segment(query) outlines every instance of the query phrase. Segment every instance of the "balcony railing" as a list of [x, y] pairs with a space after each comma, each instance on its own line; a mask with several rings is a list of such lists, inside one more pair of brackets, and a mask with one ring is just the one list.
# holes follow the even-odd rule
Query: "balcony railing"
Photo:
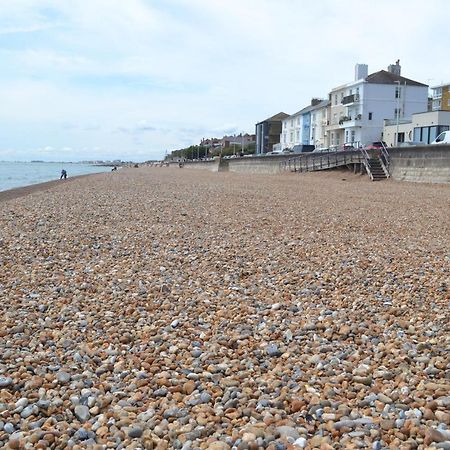
[[342, 99], [341, 103], [344, 105], [356, 102], [358, 102], [360, 97], [359, 98], [359, 94], [351, 94], [353, 95], [346, 96]]
[[362, 115], [360, 114], [358, 114], [353, 117], [351, 116], [344, 116], [339, 119], [339, 125], [341, 125], [345, 123], [345, 122], [352, 121], [352, 120], [357, 121], [362, 119]]

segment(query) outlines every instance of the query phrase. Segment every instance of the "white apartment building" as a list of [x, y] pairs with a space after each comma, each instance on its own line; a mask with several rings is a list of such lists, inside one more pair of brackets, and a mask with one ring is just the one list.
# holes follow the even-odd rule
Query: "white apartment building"
[[387, 71], [383, 70], [368, 75], [368, 66], [364, 64], [357, 64], [355, 68], [355, 80], [346, 84], [332, 89], [329, 97], [330, 101], [329, 124], [327, 128], [327, 145], [331, 147], [339, 147], [347, 144], [357, 147], [364, 146], [382, 140], [384, 120], [392, 120], [398, 117], [400, 122], [411, 118], [413, 113], [427, 111], [428, 93], [428, 86], [424, 84], [404, 77], [400, 75], [401, 69], [398, 60], [395, 65], [390, 65]]
[[301, 137], [302, 123], [302, 111], [299, 111], [282, 120], [282, 128], [280, 137], [280, 141], [279, 150], [292, 149], [296, 145], [300, 144]]
[[324, 100], [315, 106], [311, 111], [310, 143], [317, 148], [323, 148], [328, 146], [327, 141], [327, 127], [329, 119], [329, 109], [330, 103], [328, 100]]
[[327, 122], [327, 112], [328, 100], [324, 100], [313, 98], [310, 105], [304, 108], [292, 115], [282, 120], [282, 131], [280, 137], [280, 144], [279, 149], [292, 148], [297, 145], [314, 145], [317, 147], [323, 147], [324, 140], [326, 137], [325, 130]]

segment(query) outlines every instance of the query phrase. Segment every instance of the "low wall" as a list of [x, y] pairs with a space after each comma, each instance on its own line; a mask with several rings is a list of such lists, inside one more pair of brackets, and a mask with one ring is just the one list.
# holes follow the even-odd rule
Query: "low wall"
[[244, 157], [240, 158], [235, 158], [227, 160], [228, 164], [228, 171], [238, 173], [263, 174], [276, 174], [281, 172], [280, 163], [285, 161], [293, 157], [292, 153], [287, 155], [275, 155], [257, 156], [249, 158]]
[[219, 170], [220, 161], [218, 157], [217, 159], [205, 161], [193, 161], [191, 162], [187, 161], [183, 163], [183, 167], [190, 169], [197, 169], [208, 170], [213, 172], [217, 172], [221, 170]]
[[[450, 183], [450, 145], [429, 145], [425, 146], [394, 148], [389, 148], [391, 162], [390, 167], [391, 176], [394, 180], [418, 182], [439, 183]], [[208, 161], [185, 162], [184, 167], [191, 169], [201, 169], [216, 172], [228, 171], [238, 173], [261, 174], [276, 174], [283, 171], [279, 164], [299, 155], [286, 154], [288, 155], [271, 155], [248, 157], [242, 157], [227, 159]]]
[[389, 148], [390, 158], [390, 169], [391, 177], [395, 180], [417, 182], [440, 183], [450, 183], [450, 145], [441, 144], [441, 145], [418, 146], [414, 147]]

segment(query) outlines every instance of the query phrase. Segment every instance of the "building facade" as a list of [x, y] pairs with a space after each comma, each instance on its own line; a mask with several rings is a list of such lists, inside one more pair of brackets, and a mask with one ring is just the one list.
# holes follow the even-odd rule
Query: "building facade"
[[267, 119], [256, 124], [256, 154], [262, 154], [270, 152], [273, 150], [274, 145], [280, 143], [280, 137], [282, 130], [282, 121], [287, 117], [289, 117], [289, 115], [283, 112], [281, 112]]
[[313, 145], [317, 148], [323, 148], [328, 146], [327, 139], [326, 129], [329, 121], [329, 116], [330, 102], [327, 100], [322, 100], [311, 112], [311, 119], [310, 136], [309, 143]]
[[442, 84], [437, 86], [431, 87], [432, 95], [432, 110], [435, 111], [439, 110], [450, 111], [450, 83], [445, 83], [447, 84]]
[[384, 125], [383, 136], [384, 140], [388, 146], [395, 146], [397, 141], [397, 129], [398, 129], [398, 143], [409, 142], [428, 144], [434, 141], [439, 134], [450, 129], [450, 111], [429, 111], [425, 112], [413, 114], [411, 120], [400, 121], [397, 127], [397, 120], [386, 120]]
[[220, 144], [222, 149], [228, 147], [235, 146], [245, 149], [249, 147], [253, 143], [256, 141], [256, 135], [252, 134], [244, 133], [246, 134], [232, 135], [227, 135], [220, 139]]
[[368, 75], [367, 65], [357, 64], [355, 70], [355, 81], [333, 88], [329, 95], [330, 104], [329, 123], [327, 130], [328, 146], [336, 148], [347, 145], [357, 147], [361, 147], [383, 139], [382, 133], [385, 119], [392, 119], [405, 120], [410, 119], [413, 113], [427, 111], [428, 93], [428, 85], [400, 76], [401, 68], [398, 61], [395, 65], [390, 65], [387, 71], [383, 70]]
[[328, 100], [313, 98], [311, 104], [292, 115], [285, 118], [282, 122], [282, 130], [280, 138], [280, 149], [291, 149], [297, 145], [316, 145], [315, 141], [321, 142], [323, 130], [323, 120], [326, 120], [326, 115]]

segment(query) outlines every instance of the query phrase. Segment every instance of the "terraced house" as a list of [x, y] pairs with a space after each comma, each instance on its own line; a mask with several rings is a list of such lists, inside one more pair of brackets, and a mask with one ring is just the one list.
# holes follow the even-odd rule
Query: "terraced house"
[[364, 64], [357, 64], [355, 68], [355, 80], [332, 89], [329, 95], [330, 104], [329, 121], [327, 128], [327, 146], [332, 147], [353, 146], [358, 147], [368, 145], [375, 141], [383, 141], [383, 126], [386, 119], [403, 121], [411, 118], [412, 114], [426, 111], [428, 102], [428, 85], [401, 76], [401, 67], [399, 61], [389, 66], [387, 71], [383, 70], [368, 75], [368, 66]]
[[310, 105], [287, 117], [282, 120], [282, 130], [280, 138], [279, 150], [290, 149], [298, 145], [313, 145], [320, 147], [324, 137], [323, 127], [326, 122], [326, 116], [328, 100], [313, 98]]

